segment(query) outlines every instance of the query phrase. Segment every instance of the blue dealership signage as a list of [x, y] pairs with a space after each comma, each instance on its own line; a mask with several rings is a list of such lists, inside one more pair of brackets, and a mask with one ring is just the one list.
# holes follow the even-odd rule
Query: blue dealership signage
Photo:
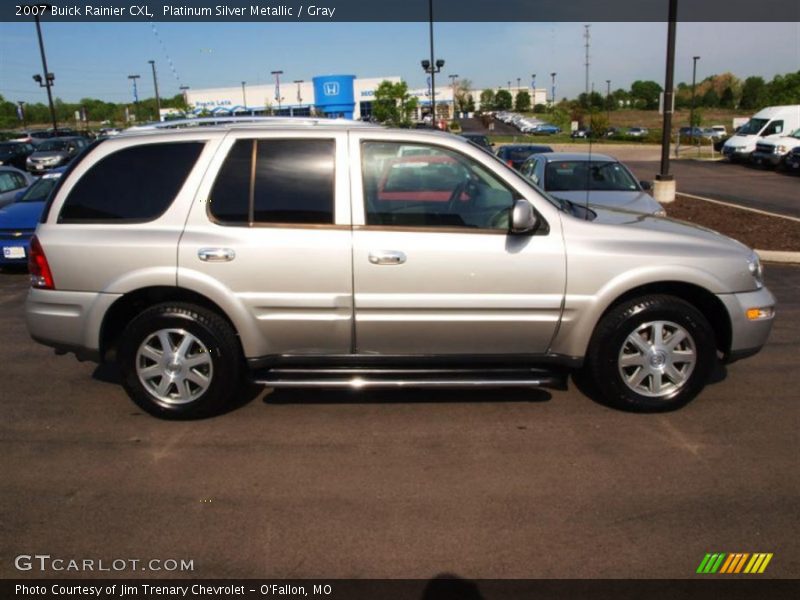
[[355, 75], [330, 75], [315, 77], [313, 79], [315, 102], [315, 108], [333, 119], [338, 117], [352, 119], [355, 106], [354, 91]]

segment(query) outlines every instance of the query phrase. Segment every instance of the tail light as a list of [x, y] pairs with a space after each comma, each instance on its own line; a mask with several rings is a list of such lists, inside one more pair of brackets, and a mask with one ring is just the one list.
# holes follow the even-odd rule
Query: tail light
[[28, 268], [32, 287], [42, 289], [55, 289], [54, 281], [52, 275], [48, 262], [38, 238], [34, 235], [31, 240], [29, 249]]

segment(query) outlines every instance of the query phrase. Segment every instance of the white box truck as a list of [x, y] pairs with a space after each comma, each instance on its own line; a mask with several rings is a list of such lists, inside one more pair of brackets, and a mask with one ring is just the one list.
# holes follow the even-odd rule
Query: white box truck
[[787, 105], [764, 108], [757, 113], [731, 137], [726, 141], [722, 149], [723, 155], [732, 161], [748, 159], [755, 150], [758, 142], [771, 136], [783, 136], [800, 128], [800, 105]]

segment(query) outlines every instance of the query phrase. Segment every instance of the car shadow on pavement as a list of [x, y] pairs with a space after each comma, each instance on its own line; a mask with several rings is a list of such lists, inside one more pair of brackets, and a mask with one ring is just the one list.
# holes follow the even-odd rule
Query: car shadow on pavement
[[266, 404], [361, 404], [380, 403], [384, 404], [445, 403], [475, 403], [514, 402], [523, 403], [546, 402], [552, 399], [551, 393], [539, 388], [532, 388], [434, 389], [407, 388], [403, 389], [363, 390], [337, 389], [271, 389], [262, 400]]
[[443, 573], [434, 577], [428, 581], [421, 597], [421, 600], [484, 600], [477, 583], [450, 573]]

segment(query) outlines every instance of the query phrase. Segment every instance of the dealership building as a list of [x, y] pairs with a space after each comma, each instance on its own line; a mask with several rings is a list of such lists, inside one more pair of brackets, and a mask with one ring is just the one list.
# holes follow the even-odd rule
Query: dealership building
[[[384, 81], [395, 83], [402, 81], [399, 76], [368, 78], [358, 78], [353, 75], [326, 75], [315, 77], [310, 81], [282, 81], [265, 85], [248, 85], [244, 83], [237, 87], [198, 89], [189, 89], [185, 91], [187, 103], [195, 114], [208, 113], [217, 116], [225, 116], [249, 114], [258, 115], [269, 114], [287, 116], [301, 116], [320, 115], [332, 118], [367, 119], [371, 116], [377, 87]], [[451, 119], [454, 113], [453, 88], [445, 81], [435, 89], [437, 118]], [[410, 95], [418, 99], [417, 114], [411, 116], [420, 119], [430, 113], [431, 95], [429, 88], [409, 90]], [[531, 96], [531, 105], [547, 102], [546, 90], [521, 87], [503, 87], [511, 93], [514, 98], [519, 91], [527, 91]], [[471, 94], [478, 109], [481, 90], [471, 90]]]

